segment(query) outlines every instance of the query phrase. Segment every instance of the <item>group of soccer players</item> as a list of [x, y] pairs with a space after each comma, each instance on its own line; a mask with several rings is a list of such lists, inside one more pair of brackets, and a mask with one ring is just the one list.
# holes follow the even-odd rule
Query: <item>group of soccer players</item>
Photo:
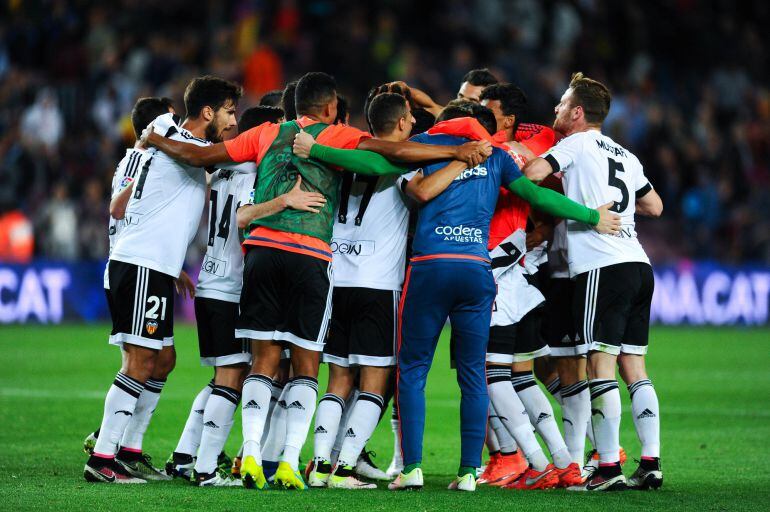
[[[368, 132], [349, 126], [346, 102], [338, 96], [335, 80], [325, 73], [311, 72], [235, 117], [242, 89], [234, 83], [209, 75], [192, 80], [184, 93], [186, 118], [180, 119], [166, 98], [141, 98], [131, 114], [137, 142], [116, 167], [110, 207], [110, 255], [104, 285], [113, 321], [110, 343], [121, 347], [122, 366], [106, 396], [101, 426], [86, 438], [85, 480], [126, 484], [183, 477], [200, 486], [370, 489], [384, 479], [392, 490], [421, 489], [426, 380], [441, 331], [450, 320], [452, 358], [461, 392], [461, 452], [457, 475], [448, 488], [472, 492], [478, 483], [514, 489], [566, 488], [589, 491], [660, 488], [659, 403], [644, 366], [653, 283], [652, 269], [634, 231], [634, 214], [659, 216], [663, 206], [635, 156], [600, 131], [611, 105], [607, 87], [576, 72], [556, 109], [553, 128], [527, 123], [527, 97], [516, 85], [499, 82], [487, 69], [466, 74], [456, 99], [443, 107], [420, 90], [398, 81], [373, 88], [364, 102]], [[175, 293], [194, 297], [201, 362], [215, 371], [195, 397], [177, 445], [163, 470], [155, 467], [141, 444], [175, 360], [173, 317]], [[642, 445], [639, 467], [627, 481], [620, 466], [626, 457], [619, 445], [621, 406], [615, 367], [629, 388], [635, 427]], [[392, 400], [394, 455], [387, 473], [375, 467], [365, 446]], [[196, 285], [182, 269], [188, 246], [195, 236], [208, 197], [208, 244]], [[234, 462], [222, 452], [241, 402], [243, 444]], [[563, 437], [551, 406], [535, 379], [536, 375], [562, 407]], [[302, 471], [299, 459], [314, 417], [313, 457]], [[327, 391], [318, 402], [318, 372], [321, 362], [329, 365]], [[485, 442], [491, 458], [478, 475]], [[594, 448], [583, 468], [586, 435]], [[545, 456], [535, 434], [542, 438], [552, 459]]]

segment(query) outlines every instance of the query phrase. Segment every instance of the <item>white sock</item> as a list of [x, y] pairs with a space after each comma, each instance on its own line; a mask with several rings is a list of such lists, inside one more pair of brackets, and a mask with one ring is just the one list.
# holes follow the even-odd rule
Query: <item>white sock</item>
[[373, 393], [361, 392], [354, 406], [347, 425], [345, 437], [339, 455], [337, 463], [340, 466], [355, 466], [361, 452], [373, 433], [379, 421], [380, 415], [384, 406], [384, 400], [382, 396]]
[[272, 386], [272, 381], [269, 377], [258, 374], [251, 374], [245, 379], [242, 394], [242, 425], [244, 444], [244, 457], [253, 456], [258, 464], [262, 465], [261, 448], [260, 444], [269, 409]]
[[400, 423], [398, 419], [398, 411], [396, 401], [393, 399], [393, 409], [391, 419], [391, 428], [393, 435], [394, 443], [393, 458], [393, 462], [396, 467], [403, 467], [403, 461], [400, 440]]
[[275, 407], [283, 392], [284, 388], [284, 384], [274, 380], [272, 384], [271, 396], [266, 423], [260, 443], [263, 452], [269, 434], [273, 412], [275, 411]]
[[345, 403], [341, 397], [327, 392], [321, 399], [318, 404], [315, 420], [314, 437], [314, 460], [321, 461], [329, 461], [331, 457], [331, 453], [335, 439], [336, 439]]
[[621, 413], [620, 395], [617, 381], [610, 379], [594, 379], [589, 382], [591, 397], [591, 406], [593, 430], [596, 443], [595, 447], [598, 452], [600, 465], [619, 462], [619, 432]]
[[[596, 444], [593, 429], [593, 425], [592, 421], [589, 416], [589, 419], [586, 424], [586, 436], [590, 444], [592, 449], [595, 450], [596, 448]], [[589, 409], [590, 407], [590, 385], [589, 387]]]
[[287, 404], [286, 399], [291, 384], [286, 382], [269, 419], [268, 434], [262, 448], [262, 459], [268, 461], [278, 461], [283, 449], [285, 443], [286, 429]]
[[642, 379], [628, 386], [631, 399], [634, 424], [641, 444], [641, 457], [660, 458], [660, 415], [658, 399], [654, 387], [649, 379]]
[[311, 377], [299, 376], [292, 379], [291, 387], [287, 396], [286, 438], [281, 461], [289, 463], [293, 470], [298, 469], [300, 451], [305, 443], [310, 425], [315, 411], [317, 396], [317, 380]]
[[590, 395], [587, 381], [583, 380], [562, 388], [562, 416], [565, 441], [573, 461], [582, 466], [585, 448], [586, 429], [590, 421], [591, 411]]
[[133, 414], [127, 425], [120, 443], [120, 447], [138, 452], [142, 452], [142, 444], [144, 435], [147, 429], [160, 398], [160, 394], [166, 381], [155, 379], [148, 379], [145, 383], [144, 389], [138, 400]]
[[203, 416], [206, 403], [213, 389], [214, 385], [213, 380], [200, 391], [193, 401], [188, 417], [174, 453], [187, 454], [196, 457], [200, 442], [203, 426]]
[[549, 393], [553, 396], [557, 403], [561, 405], [563, 404], [563, 394], [561, 386], [560, 378], [557, 377], [545, 385]]
[[512, 383], [528, 414], [530, 421], [547, 445], [552, 457], [554, 464], [557, 468], [566, 468], [572, 461], [570, 454], [556, 422], [551, 404], [535, 381], [531, 372], [518, 372], [512, 376]]
[[330, 460], [333, 466], [335, 465], [344, 440], [346, 429], [346, 427], [354, 405], [360, 393], [357, 388], [353, 388], [345, 402], [345, 406], [343, 409], [343, 413], [339, 425], [334, 445], [332, 449]]
[[[500, 448], [495, 431], [492, 425], [493, 418], [496, 418], [496, 416], [492, 416], [491, 410], [488, 419], [487, 428], [485, 443], [490, 454], [499, 452]], [[498, 419], [496, 422], [502, 426]], [[491, 403], [489, 408], [491, 409]]]
[[496, 444], [496, 449], [489, 448], [493, 451], [499, 451], [503, 453], [508, 454], [516, 452], [518, 448], [514, 439], [502, 423], [499, 418], [493, 404], [490, 402], [490, 409], [488, 424], [488, 436], [491, 429], [492, 435]]
[[538, 471], [542, 471], [547, 467], [548, 462], [533, 432], [527, 413], [521, 400], [513, 388], [511, 381], [511, 370], [510, 366], [495, 365], [486, 368], [489, 396], [499, 419], [514, 439], [533, 468]]
[[123, 435], [127, 425], [134, 412], [138, 400], [145, 386], [140, 382], [122, 373], [118, 373], [105, 398], [103, 418], [93, 454], [100, 457], [113, 458], [117, 450], [117, 446]]
[[199, 473], [213, 473], [217, 466], [217, 458], [223, 449], [228, 437], [234, 421], [233, 416], [241, 396], [237, 390], [224, 386], [215, 386], [207, 402], [204, 414], [202, 437], [194, 470]]

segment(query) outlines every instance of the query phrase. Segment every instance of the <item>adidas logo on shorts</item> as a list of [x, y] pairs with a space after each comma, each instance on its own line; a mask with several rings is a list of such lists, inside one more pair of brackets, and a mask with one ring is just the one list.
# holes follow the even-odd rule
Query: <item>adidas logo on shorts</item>
[[329, 432], [324, 428], [324, 427], [319, 425], [314, 431], [314, 434], [325, 434]]
[[289, 409], [296, 409], [305, 410], [305, 408], [299, 401], [295, 401], [293, 402], [286, 407]]
[[204, 427], [214, 428], [216, 429], [220, 428], [216, 423], [212, 421], [207, 421], [209, 422], [204, 423]]
[[551, 417], [551, 415], [547, 413], [543, 412], [542, 414], [541, 412], [537, 419], [536, 424], [538, 424], [543, 421]]
[[352, 428], [349, 428], [346, 433], [345, 437], [348, 438], [355, 438], [356, 436], [356, 435]]
[[193, 411], [197, 414], [203, 415], [204, 413], [204, 409], [200, 409]]
[[252, 399], [242, 407], [245, 409], [261, 409], [261, 407], [256, 401]]
[[637, 419], [650, 418], [656, 417], [656, 415], [651, 411], [647, 408], [645, 408], [645, 410], [640, 413], [637, 417]]

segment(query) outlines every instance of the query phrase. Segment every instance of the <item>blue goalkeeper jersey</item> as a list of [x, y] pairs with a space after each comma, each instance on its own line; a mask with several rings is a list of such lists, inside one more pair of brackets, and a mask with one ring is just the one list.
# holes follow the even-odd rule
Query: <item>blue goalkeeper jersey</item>
[[[413, 261], [433, 259], [437, 257], [451, 257], [489, 261], [487, 246], [490, 222], [496, 205], [501, 185], [506, 186], [522, 176], [519, 167], [504, 150], [494, 147], [491, 155], [486, 161], [471, 169], [466, 169], [451, 183], [447, 189], [419, 209], [413, 245]], [[441, 134], [431, 135], [423, 133], [412, 137], [412, 141], [428, 144], [449, 145], [460, 145], [470, 140], [462, 137]], [[444, 167], [448, 162], [442, 161], [418, 168], [426, 177]]]

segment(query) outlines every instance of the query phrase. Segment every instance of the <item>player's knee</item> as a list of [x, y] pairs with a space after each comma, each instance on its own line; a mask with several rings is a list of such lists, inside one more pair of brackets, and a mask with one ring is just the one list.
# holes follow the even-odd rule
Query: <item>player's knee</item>
[[159, 353], [152, 371], [152, 377], [156, 379], [165, 380], [175, 367], [176, 363], [176, 353], [174, 347], [165, 347]]
[[143, 383], [152, 376], [155, 366], [158, 352], [153, 350], [140, 347], [133, 347], [126, 350], [125, 366], [124, 371], [127, 375]]
[[625, 383], [630, 384], [637, 381], [648, 378], [646, 373], [645, 360], [643, 355], [625, 354], [621, 354], [618, 358], [618, 362], [619, 372], [621, 377]]
[[216, 367], [215, 372], [215, 384], [219, 386], [223, 386], [235, 389], [241, 389], [245, 374], [243, 365], [230, 365], [226, 366]]

